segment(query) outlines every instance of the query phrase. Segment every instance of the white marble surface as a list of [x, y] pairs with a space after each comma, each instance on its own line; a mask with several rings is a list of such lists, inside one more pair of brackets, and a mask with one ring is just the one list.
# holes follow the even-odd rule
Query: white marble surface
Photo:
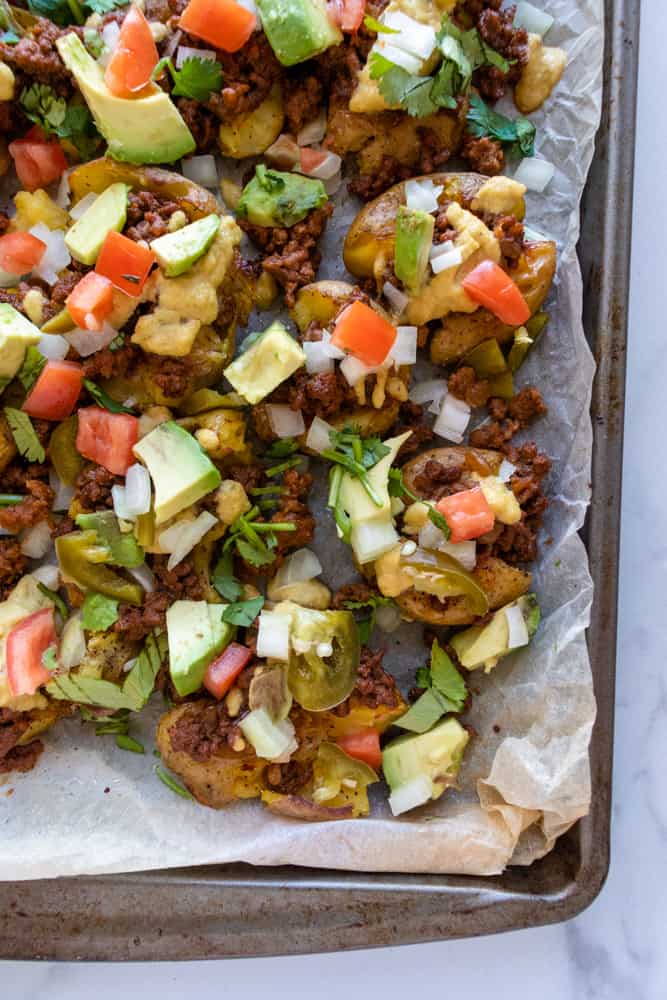
[[427, 983], [454, 995], [481, 998], [489, 994], [545, 1000], [665, 1000], [667, 996], [667, 950], [663, 942], [667, 919], [667, 803], [665, 773], [667, 754], [667, 703], [665, 587], [667, 580], [667, 514], [660, 500], [660, 476], [667, 486], [664, 469], [666, 420], [664, 288], [667, 271], [667, 198], [655, 198], [654, 177], [665, 174], [660, 162], [667, 154], [667, 103], [652, 91], [662, 81], [667, 20], [665, 0], [643, 0], [638, 138], [626, 428], [626, 452], [624, 489], [612, 857], [610, 877], [601, 895], [587, 912], [567, 924], [482, 939], [351, 954], [211, 963], [108, 966], [6, 963], [1, 966], [2, 996], [16, 1000], [79, 1000], [93, 995], [98, 1000], [122, 996], [171, 999], [193, 994], [204, 999], [232, 994], [237, 988], [247, 998], [288, 995], [293, 998], [355, 996], [368, 989], [391, 1000]]

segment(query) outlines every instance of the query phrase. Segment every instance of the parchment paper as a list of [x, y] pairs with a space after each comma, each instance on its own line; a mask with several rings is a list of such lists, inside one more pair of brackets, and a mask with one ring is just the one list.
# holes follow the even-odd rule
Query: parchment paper
[[[47, 748], [34, 772], [5, 782], [0, 791], [0, 879], [24, 879], [237, 861], [259, 864], [291, 864], [376, 871], [496, 874], [509, 863], [528, 864], [551, 849], [557, 837], [589, 809], [590, 781], [587, 748], [596, 710], [584, 637], [593, 591], [579, 534], [588, 501], [591, 440], [589, 401], [594, 367], [581, 325], [582, 287], [575, 249], [578, 233], [578, 206], [591, 159], [601, 103], [603, 36], [603, 0], [541, 0], [557, 20], [546, 41], [565, 48], [570, 59], [563, 79], [544, 110], [533, 116], [538, 128], [537, 151], [558, 166], [546, 195], [528, 195], [528, 224], [559, 241], [559, 267], [548, 305], [552, 322], [521, 370], [519, 382], [539, 385], [551, 410], [531, 434], [554, 461], [548, 486], [552, 499], [533, 580], [543, 612], [542, 626], [528, 649], [508, 657], [486, 678], [477, 671], [468, 678], [476, 696], [469, 720], [479, 736], [470, 745], [460, 776], [460, 789], [398, 820], [390, 817], [384, 790], [373, 791], [370, 819], [314, 825], [279, 819], [256, 803], [241, 803], [219, 813], [179, 798], [157, 781], [150, 752], [161, 703], [157, 697], [134, 730], [148, 749], [144, 758], [118, 750], [112, 739], [95, 737], [91, 728], [71, 719], [46, 736]], [[406, 691], [426, 655], [419, 626], [404, 626], [387, 641], [376, 632], [375, 642], [390, 646], [385, 662]], [[335, 537], [331, 517], [318, 517], [316, 545], [333, 587], [355, 579], [349, 552]], [[322, 276], [341, 276], [340, 247], [356, 203], [341, 191], [338, 210], [326, 236]], [[320, 481], [315, 492], [322, 503], [325, 491]]]

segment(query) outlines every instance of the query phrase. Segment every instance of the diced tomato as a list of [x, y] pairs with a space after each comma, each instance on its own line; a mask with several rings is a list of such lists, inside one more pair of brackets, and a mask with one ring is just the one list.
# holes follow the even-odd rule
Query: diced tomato
[[41, 129], [33, 127], [24, 137], [9, 144], [9, 152], [14, 161], [15, 169], [23, 187], [30, 192], [46, 186], [62, 176], [68, 165], [60, 143], [57, 139], [46, 139]]
[[116, 475], [125, 475], [129, 467], [134, 463], [133, 448], [138, 439], [139, 422], [137, 417], [129, 414], [116, 414], [95, 406], [78, 409], [78, 427], [76, 441], [76, 449], [84, 457], [102, 466]]
[[113, 285], [108, 278], [91, 270], [76, 284], [66, 300], [66, 305], [72, 319], [78, 327], [94, 331], [101, 330], [113, 307]]
[[336, 24], [345, 32], [356, 32], [361, 25], [365, 11], [365, 0], [328, 0], [328, 11], [330, 19]]
[[51, 676], [42, 663], [42, 655], [49, 647], [57, 642], [54, 620], [54, 607], [48, 607], [29, 615], [12, 628], [7, 637], [6, 644], [6, 653], [7, 675], [10, 691], [13, 696], [34, 694], [40, 686], [50, 680]]
[[322, 164], [327, 158], [329, 154], [325, 151], [312, 149], [309, 147], [305, 146], [300, 148], [300, 170], [304, 173], [308, 173]]
[[248, 41], [256, 27], [257, 21], [255, 15], [234, 0], [190, 0], [180, 17], [179, 27], [190, 34], [205, 41], [226, 52], [236, 52]]
[[22, 409], [32, 417], [47, 420], [64, 420], [73, 412], [81, 390], [83, 369], [79, 363], [63, 361], [47, 361], [32, 389], [24, 402]]
[[372, 728], [365, 728], [360, 730], [348, 733], [338, 738], [338, 746], [350, 756], [363, 761], [375, 770], [380, 770], [382, 759], [378, 731]]
[[503, 322], [512, 326], [520, 326], [530, 318], [531, 312], [518, 286], [504, 270], [492, 261], [486, 259], [464, 278], [462, 285], [469, 297], [485, 307]]
[[480, 488], [476, 488], [456, 493], [442, 498], [436, 505], [436, 510], [444, 516], [451, 531], [450, 542], [455, 543], [478, 538], [494, 528], [495, 516]]
[[154, 252], [113, 230], [107, 234], [96, 263], [95, 271], [108, 279], [118, 288], [130, 296], [136, 297], [141, 294], [147, 277], [156, 258]]
[[221, 655], [211, 662], [207, 668], [203, 683], [205, 688], [217, 699], [221, 699], [229, 690], [238, 676], [250, 660], [252, 656], [250, 649], [240, 643], [232, 642], [226, 648]]
[[131, 98], [139, 94], [148, 84], [159, 57], [149, 23], [139, 8], [132, 5], [123, 20], [118, 41], [105, 70], [105, 81], [111, 93], [120, 98]]
[[355, 356], [364, 364], [371, 367], [380, 365], [384, 362], [396, 339], [396, 328], [374, 310], [360, 301], [355, 301], [341, 313], [334, 327], [331, 343], [335, 346], [348, 351]]
[[46, 249], [46, 244], [32, 234], [25, 232], [13, 232], [0, 237], [0, 269], [12, 274], [19, 276], [28, 272], [38, 265], [43, 256]]

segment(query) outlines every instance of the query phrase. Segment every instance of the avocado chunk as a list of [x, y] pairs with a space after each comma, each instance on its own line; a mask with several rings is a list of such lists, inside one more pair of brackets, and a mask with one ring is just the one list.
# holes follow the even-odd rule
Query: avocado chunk
[[221, 475], [194, 437], [172, 420], [159, 425], [134, 446], [134, 455], [145, 464], [151, 476], [155, 492], [155, 521], [158, 525], [168, 520], [220, 485]]
[[205, 254], [211, 245], [220, 227], [220, 218], [216, 213], [212, 213], [185, 226], [181, 229], [153, 240], [150, 245], [157, 258], [158, 263], [167, 277], [175, 277], [189, 270], [199, 258]]
[[115, 159], [137, 164], [170, 163], [195, 151], [196, 144], [191, 132], [167, 93], [154, 83], [145, 88], [145, 96], [129, 99], [116, 98], [107, 87], [102, 69], [92, 58], [77, 35], [71, 32], [57, 39], [56, 46], [65, 65], [74, 77], [102, 135], [108, 143], [108, 154]]
[[90, 266], [94, 265], [108, 233], [113, 230], [119, 232], [123, 229], [126, 219], [128, 195], [131, 187], [119, 182], [111, 185], [95, 199], [91, 205], [66, 233], [65, 243], [71, 255], [80, 262]]
[[275, 55], [283, 65], [290, 66], [310, 59], [321, 53], [331, 46], [340, 44], [343, 39], [342, 34], [329, 18], [324, 0], [257, 0], [263, 27]]
[[232, 639], [235, 628], [222, 620], [222, 613], [226, 605], [212, 604], [202, 601], [178, 600], [168, 610], [166, 616], [170, 674], [178, 694], [183, 697], [193, 693], [201, 687], [208, 664]]
[[433, 237], [435, 220], [431, 215], [420, 210], [399, 206], [396, 223], [394, 272], [411, 294], [418, 294], [423, 284], [428, 266]]
[[281, 383], [305, 364], [305, 354], [302, 348], [289, 334], [281, 322], [276, 321], [254, 341], [250, 347], [228, 366], [224, 373], [230, 384], [252, 405], [258, 403], [268, 395]]
[[39, 343], [41, 336], [41, 331], [9, 303], [0, 303], [0, 383], [5, 384], [18, 373], [23, 363], [27, 347]]
[[465, 749], [470, 735], [454, 717], [448, 717], [427, 732], [419, 735], [406, 735], [399, 737], [384, 748], [382, 754], [382, 765], [384, 776], [391, 790], [390, 805], [395, 816], [427, 801], [438, 799], [446, 789], [455, 783]]
[[258, 226], [269, 227], [277, 226], [289, 228], [305, 218], [308, 213], [324, 204], [328, 197], [321, 181], [305, 177], [299, 174], [272, 170], [260, 164], [256, 168], [255, 175], [244, 188], [238, 207], [239, 216]]
[[471, 671], [483, 667], [487, 673], [495, 667], [501, 658], [511, 652], [509, 645], [509, 627], [506, 613], [510, 608], [518, 607], [524, 619], [529, 640], [536, 631], [540, 620], [540, 611], [536, 596], [532, 594], [528, 594], [498, 610], [485, 626], [473, 626], [455, 635], [449, 640], [462, 666]]

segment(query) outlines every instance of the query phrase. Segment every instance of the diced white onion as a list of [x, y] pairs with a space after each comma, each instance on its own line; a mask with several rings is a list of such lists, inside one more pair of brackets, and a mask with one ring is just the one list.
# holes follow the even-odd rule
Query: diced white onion
[[81, 357], [87, 357], [106, 347], [117, 337], [118, 333], [110, 324], [105, 322], [102, 329], [98, 331], [76, 328], [67, 332], [64, 336], [69, 345], [73, 347]]
[[89, 192], [74, 205], [69, 212], [70, 218], [75, 221], [78, 221], [97, 199], [100, 196], [94, 192]]
[[179, 70], [185, 61], [194, 58], [206, 61], [216, 61], [216, 54], [213, 50], [201, 49], [185, 46], [179, 46], [176, 51], [176, 66]]
[[306, 447], [315, 452], [319, 453], [331, 447], [331, 443], [330, 434], [333, 428], [330, 424], [316, 416], [311, 423], [305, 442]]
[[536, 157], [526, 157], [521, 162], [515, 172], [514, 179], [519, 182], [525, 185], [528, 190], [542, 193], [551, 181], [555, 172], [555, 168], [554, 164], [547, 160]]
[[128, 572], [140, 585], [146, 593], [150, 593], [155, 590], [156, 582], [156, 578], [148, 566], [145, 563], [137, 567], [128, 568]]
[[432, 261], [443, 254], [451, 252], [455, 247], [454, 241], [448, 240], [441, 243], [434, 243], [431, 248], [429, 255], [429, 259]]
[[322, 151], [324, 154], [323, 159], [315, 166], [307, 170], [299, 165], [299, 171], [307, 176], [324, 181], [329, 180], [340, 174], [342, 162], [341, 157], [337, 154], [327, 151]]
[[424, 775], [418, 775], [391, 792], [388, 801], [392, 814], [398, 816], [428, 802], [432, 796], [432, 782]]
[[[421, 68], [422, 60], [416, 56], [397, 45], [382, 41], [378, 39], [375, 45], [376, 50], [386, 59], [395, 65], [414, 75], [418, 74]], [[398, 36], [388, 36], [387, 37], [395, 38]]]
[[387, 35], [394, 45], [399, 46], [424, 60], [428, 59], [434, 51], [436, 44], [436, 37], [434, 29], [428, 25], [423, 24], [399, 11], [392, 11], [385, 14], [382, 19], [382, 23], [387, 27], [399, 32], [398, 35]]
[[81, 663], [86, 653], [86, 644], [85, 635], [81, 621], [81, 612], [77, 611], [70, 616], [65, 624], [62, 632], [58, 657], [59, 666], [68, 671]]
[[419, 531], [418, 539], [420, 547], [445, 553], [458, 561], [466, 570], [471, 571], [476, 567], [476, 541], [468, 541], [453, 543], [445, 539], [443, 532], [429, 520]]
[[125, 487], [120, 485], [114, 485], [111, 489], [111, 493], [114, 512], [119, 519], [125, 521], [130, 521], [134, 519], [127, 508], [126, 493]]
[[345, 351], [331, 343], [331, 336], [326, 330], [321, 340], [324, 352], [330, 357], [336, 360], [343, 360], [346, 356]]
[[280, 660], [286, 662], [289, 658], [290, 615], [278, 612], [262, 611], [259, 617], [259, 621], [256, 650], [258, 658], [268, 658]]
[[322, 109], [316, 117], [303, 126], [297, 135], [297, 142], [298, 146], [308, 146], [316, 144], [322, 141], [326, 133], [327, 121], [326, 112]]
[[528, 226], [524, 225], [524, 242], [541, 242], [548, 241], [552, 238]]
[[278, 438], [286, 438], [297, 437], [305, 431], [305, 425], [301, 411], [294, 410], [288, 405], [267, 404], [266, 408], [271, 428]]
[[376, 623], [379, 629], [386, 633], [392, 633], [400, 626], [401, 622], [400, 609], [394, 604], [389, 605], [382, 605], [377, 608], [376, 615]]
[[443, 379], [435, 379], [433, 380], [428, 380], [415, 384], [410, 390], [409, 397], [411, 401], [418, 404], [422, 404], [426, 402], [438, 401], [438, 408], [447, 392], [447, 380]]
[[387, 281], [383, 287], [383, 294], [390, 304], [395, 313], [399, 316], [403, 313], [409, 302], [409, 297], [391, 283]]
[[389, 353], [389, 357], [397, 366], [404, 365], [415, 365], [417, 358], [417, 340], [418, 332], [416, 326], [398, 326], [396, 329], [396, 338], [392, 347]]
[[184, 176], [190, 180], [204, 187], [216, 188], [218, 184], [218, 175], [214, 156], [210, 154], [204, 154], [187, 158], [181, 161], [181, 170]]
[[396, 517], [403, 512], [406, 508], [405, 503], [398, 497], [394, 496], [390, 498], [390, 508], [392, 516]]
[[70, 264], [71, 258], [64, 241], [64, 233], [59, 230], [51, 230], [43, 223], [38, 223], [28, 231], [46, 244], [46, 249], [39, 263], [33, 270], [33, 274], [52, 286], [58, 279], [58, 273]]
[[167, 552], [171, 553], [167, 565], [169, 571], [179, 564], [182, 560], [209, 531], [217, 522], [217, 518], [207, 511], [202, 511], [194, 521], [179, 522], [162, 532], [158, 538], [159, 547]]
[[340, 371], [350, 386], [354, 387], [359, 381], [368, 375], [377, 373], [381, 366], [367, 366], [353, 355], [348, 355], [340, 364]]
[[59, 566], [56, 564], [45, 564], [35, 569], [30, 575], [40, 583], [52, 590], [57, 590], [59, 583]]
[[342, 184], [342, 175], [340, 170], [332, 177], [326, 180], [324, 180], [323, 185], [328, 196], [331, 196], [337, 193]]
[[419, 210], [429, 213], [434, 212], [438, 210], [438, 198], [444, 189], [443, 185], [436, 185], [429, 179], [421, 180], [413, 179], [405, 182], [405, 187], [406, 207]]
[[30, 558], [35, 559], [39, 559], [43, 558], [52, 546], [51, 532], [47, 521], [42, 521], [25, 530], [22, 534], [21, 539], [21, 552]]
[[294, 726], [288, 718], [278, 722], [274, 722], [265, 708], [261, 707], [250, 712], [239, 722], [239, 726], [248, 742], [252, 745], [257, 756], [263, 759], [276, 761], [285, 757], [297, 748]]
[[291, 135], [283, 133], [276, 139], [274, 143], [265, 150], [264, 155], [265, 159], [272, 165], [280, 169], [291, 169], [299, 163], [300, 159], [300, 151], [299, 147]]
[[36, 345], [37, 349], [42, 356], [50, 360], [61, 360], [65, 358], [69, 350], [70, 345], [63, 336], [56, 334], [42, 334], [41, 340]]
[[518, 3], [514, 21], [514, 25], [519, 28], [521, 27], [525, 28], [527, 32], [544, 36], [550, 29], [554, 23], [554, 19], [551, 15], [527, 2]]
[[56, 512], [62, 512], [68, 510], [70, 504], [74, 496], [75, 488], [64, 484], [53, 467], [49, 471], [49, 483], [54, 492], [54, 499], [52, 503], [52, 510]]
[[120, 25], [115, 21], [109, 21], [103, 28], [101, 34], [102, 39], [109, 52], [109, 57], [117, 45], [120, 34]]
[[498, 478], [504, 483], [508, 483], [509, 481], [516, 471], [516, 466], [511, 463], [507, 459], [503, 459], [498, 472]]
[[278, 588], [300, 582], [305, 582], [313, 579], [323, 573], [323, 568], [316, 554], [307, 548], [303, 548], [296, 551], [287, 558], [281, 566], [274, 579], [274, 585]]
[[350, 541], [358, 561], [362, 565], [375, 560], [395, 546], [399, 539], [391, 521], [380, 518], [370, 521], [360, 522], [352, 527]]
[[65, 170], [61, 176], [57, 192], [54, 200], [58, 207], [65, 209], [68, 209], [70, 198], [69, 177], [73, 168], [69, 168]]
[[148, 513], [151, 505], [151, 480], [147, 469], [141, 463], [135, 463], [127, 469], [125, 484], [125, 507], [131, 518]]
[[318, 374], [332, 371], [334, 366], [333, 360], [327, 351], [322, 341], [305, 341], [302, 345], [306, 358], [306, 369], [309, 374]]
[[523, 614], [520, 608], [516, 603], [505, 608], [505, 615], [508, 627], [508, 648], [510, 650], [527, 645], [529, 641], [529, 637], [527, 628]]
[[449, 392], [445, 397], [439, 414], [434, 424], [433, 430], [439, 436], [456, 443], [462, 443], [463, 435], [469, 423], [471, 412], [470, 406], [462, 400], [458, 399]]
[[459, 266], [462, 262], [462, 254], [459, 248], [455, 247], [448, 252], [437, 254], [430, 262], [433, 273], [438, 274], [446, 270]]

